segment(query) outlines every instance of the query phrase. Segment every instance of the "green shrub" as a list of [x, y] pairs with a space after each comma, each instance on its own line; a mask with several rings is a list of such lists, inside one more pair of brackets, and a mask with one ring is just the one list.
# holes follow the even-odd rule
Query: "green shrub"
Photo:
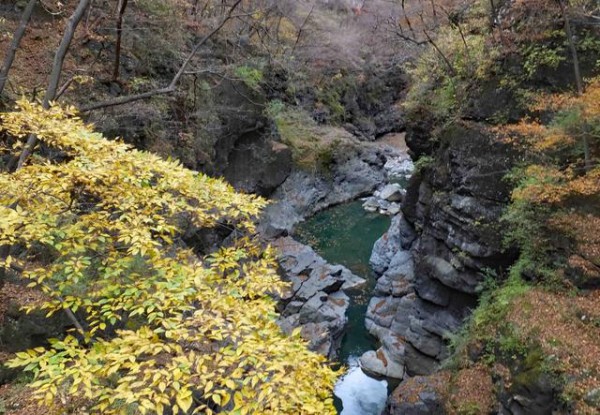
[[457, 414], [460, 415], [477, 415], [481, 414], [481, 409], [479, 404], [472, 402], [467, 402], [469, 403], [464, 403], [460, 405], [457, 409]]
[[429, 167], [432, 166], [435, 160], [432, 156], [424, 155], [420, 157], [414, 162], [414, 169], [415, 173], [420, 172]]
[[530, 78], [535, 75], [539, 68], [544, 67], [555, 69], [563, 62], [566, 60], [565, 51], [564, 47], [553, 47], [546, 44], [532, 44], [525, 47], [524, 54], [525, 59], [524, 64], [524, 70], [527, 77]]
[[327, 173], [333, 163], [342, 144], [342, 139], [331, 135], [326, 127], [319, 126], [306, 111], [295, 107], [288, 107], [283, 102], [276, 100], [269, 103], [266, 110], [266, 114], [273, 119], [277, 127], [282, 142], [291, 148], [294, 161], [298, 167], [314, 172]]
[[250, 88], [256, 90], [260, 87], [260, 85], [263, 80], [263, 73], [261, 70], [245, 65], [237, 66], [234, 70], [234, 74], [243, 82]]
[[[460, 103], [464, 102], [470, 92], [472, 87], [491, 77], [497, 70], [499, 49], [487, 42], [487, 36], [479, 31], [465, 32], [469, 24], [463, 21], [461, 29], [465, 35], [464, 40], [457, 27], [448, 27], [441, 29], [439, 34], [435, 40], [437, 48], [431, 47], [419, 57], [416, 63], [409, 71], [414, 83], [409, 91], [405, 105], [408, 110], [423, 107], [428, 109], [436, 118], [446, 119], [460, 112]], [[480, 13], [479, 8], [474, 8], [474, 14]]]

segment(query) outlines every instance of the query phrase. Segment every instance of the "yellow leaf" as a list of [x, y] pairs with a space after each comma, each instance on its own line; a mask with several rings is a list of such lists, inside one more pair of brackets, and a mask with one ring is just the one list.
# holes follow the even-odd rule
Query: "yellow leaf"
[[192, 394], [190, 390], [186, 389], [182, 389], [178, 394], [176, 397], [176, 401], [180, 408], [185, 412], [187, 412], [191, 407], [193, 400]]

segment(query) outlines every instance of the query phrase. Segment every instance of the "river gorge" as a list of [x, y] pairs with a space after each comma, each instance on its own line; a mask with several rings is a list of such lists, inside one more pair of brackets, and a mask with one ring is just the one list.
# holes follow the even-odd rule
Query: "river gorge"
[[[325, 208], [295, 225], [290, 236], [277, 239], [275, 245], [283, 251], [282, 262], [283, 268], [296, 275], [311, 275], [317, 266], [313, 262], [300, 272], [296, 268], [302, 260], [298, 250], [311, 258], [320, 257], [334, 270], [340, 265], [346, 268], [341, 276], [350, 275], [347, 271], [364, 280], [347, 288], [340, 286], [348, 300], [344, 305], [345, 314], [338, 317], [345, 323], [335, 329], [334, 339], [323, 349], [319, 343], [312, 343], [316, 350], [334, 357], [347, 370], [334, 389], [337, 410], [344, 415], [378, 415], [383, 411], [389, 394], [401, 381], [397, 378], [388, 378], [381, 374], [363, 371], [359, 360], [364, 353], [379, 349], [378, 340], [367, 330], [366, 323], [367, 310], [375, 289], [379, 275], [374, 271], [370, 262], [375, 244], [390, 228], [392, 216], [399, 214], [401, 197], [405, 193], [404, 189], [413, 167], [405, 147], [402, 134], [392, 134], [374, 143], [374, 147], [381, 146], [382, 153], [390, 155], [383, 162], [383, 180], [371, 191], [374, 195], [366, 193], [360, 199], [348, 201]], [[311, 318], [318, 323], [324, 318], [320, 313], [301, 316], [306, 306], [302, 306], [300, 319], [294, 322], [287, 320], [293, 325], [302, 324], [306, 327], [311, 324]], [[307, 330], [303, 332], [309, 340], [323, 333]], [[323, 297], [335, 293], [330, 285], [321, 292]], [[295, 251], [293, 265], [289, 264], [290, 251]], [[309, 285], [310, 276], [296, 293]], [[288, 302], [284, 316], [289, 315], [290, 306]], [[325, 264], [318, 261], [320, 268]]]

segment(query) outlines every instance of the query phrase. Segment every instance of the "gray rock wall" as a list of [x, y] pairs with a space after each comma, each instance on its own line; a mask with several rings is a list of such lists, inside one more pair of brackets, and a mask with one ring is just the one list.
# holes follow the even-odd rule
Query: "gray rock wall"
[[[413, 130], [407, 140], [414, 154], [430, 154], [434, 161], [413, 176], [403, 203], [403, 213], [395, 217], [389, 230], [375, 245], [371, 259], [372, 268], [380, 275], [366, 318], [366, 326], [380, 341], [381, 347], [376, 354], [371, 353], [363, 355], [362, 364], [368, 371], [390, 376], [389, 367], [395, 367], [393, 377], [431, 374], [448, 355], [449, 336], [458, 330], [477, 303], [477, 297], [488, 268], [502, 269], [514, 260], [514, 253], [504, 251], [502, 243], [502, 230], [498, 222], [509, 197], [510, 188], [502, 179], [519, 157], [509, 146], [498, 144], [481, 124], [464, 122], [448, 127], [440, 133], [441, 141], [436, 150], [422, 143], [431, 139], [425, 129]], [[404, 368], [404, 373], [397, 369], [398, 364]]]

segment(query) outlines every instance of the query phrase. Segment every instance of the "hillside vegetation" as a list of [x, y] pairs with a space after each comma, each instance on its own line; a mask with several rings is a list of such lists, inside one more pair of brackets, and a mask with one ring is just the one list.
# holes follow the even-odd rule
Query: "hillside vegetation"
[[[482, 414], [513, 407], [515, 413], [598, 413], [600, 409], [600, 75], [600, 8], [595, 0], [446, 0], [442, 1], [246, 0], [110, 0], [56, 2], [29, 0], [2, 4], [0, 50], [5, 51], [0, 101], [0, 334], [14, 341], [10, 348], [0, 343], [0, 414], [335, 414], [332, 391], [339, 374], [326, 359], [308, 350], [297, 329], [287, 336], [279, 329], [276, 299], [288, 287], [277, 275], [276, 253], [259, 238], [255, 224], [267, 200], [235, 191], [221, 176], [243, 191], [269, 196], [296, 170], [329, 179], [330, 167], [369, 141], [403, 130], [417, 168], [402, 206], [407, 227], [414, 226], [420, 246], [412, 250], [417, 272], [430, 256], [452, 271], [444, 276], [470, 279], [464, 292], [456, 280], [444, 287], [418, 271], [409, 300], [449, 315], [448, 303], [462, 300], [451, 330], [412, 332], [412, 343], [435, 342], [435, 356], [424, 356], [407, 342], [400, 345], [428, 364], [417, 368], [425, 373], [447, 357], [434, 374], [406, 379], [390, 398], [389, 408], [435, 394], [439, 409], [451, 414]], [[24, 315], [47, 329], [19, 338], [18, 316]], [[448, 297], [438, 304], [430, 284]], [[408, 324], [423, 322], [407, 314]], [[235, 172], [240, 159], [247, 168]]]
[[[487, 413], [501, 404], [562, 413], [598, 413], [599, 371], [596, 362], [600, 343], [598, 289], [600, 285], [600, 94], [600, 38], [596, 22], [599, 11], [595, 2], [555, 2], [539, 0], [506, 2], [463, 2], [464, 7], [455, 9], [453, 18], [438, 28], [432, 45], [412, 66], [413, 83], [407, 97], [406, 107], [414, 129], [409, 135], [409, 144], [419, 154], [424, 174], [436, 174], [447, 161], [435, 158], [439, 149], [452, 148], [453, 144], [448, 142], [453, 126], [476, 123], [497, 143], [510, 146], [518, 157], [511, 169], [492, 173], [503, 175], [505, 184], [513, 189], [498, 231], [504, 241], [506, 259], [517, 253], [516, 261], [506, 272], [490, 267], [477, 308], [461, 332], [450, 339], [454, 352], [441, 371], [429, 380], [411, 379], [396, 392], [398, 401], [408, 402], [427, 385], [442, 396], [447, 413]], [[525, 396], [524, 401], [515, 403], [509, 399], [520, 394]]]

